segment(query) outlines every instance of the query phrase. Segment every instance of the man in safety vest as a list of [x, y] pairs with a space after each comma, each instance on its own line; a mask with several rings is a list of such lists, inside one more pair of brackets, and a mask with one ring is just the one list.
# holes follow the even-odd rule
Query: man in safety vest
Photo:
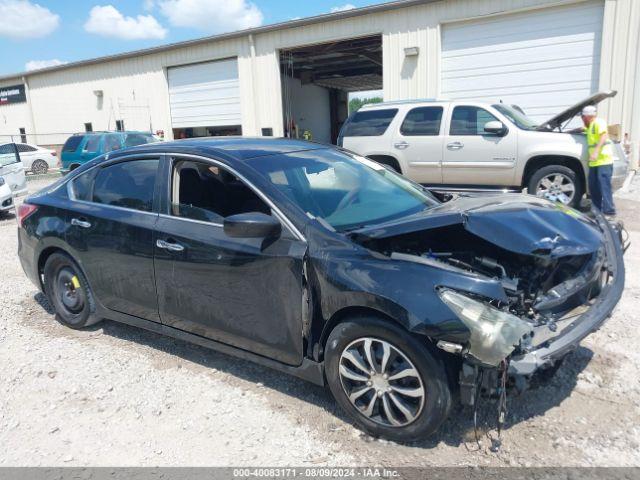
[[607, 217], [616, 215], [613, 199], [611, 182], [613, 170], [613, 150], [608, 134], [607, 124], [605, 120], [597, 117], [597, 111], [595, 106], [586, 106], [582, 111], [582, 119], [584, 123], [589, 155], [589, 173], [588, 182], [592, 204]]

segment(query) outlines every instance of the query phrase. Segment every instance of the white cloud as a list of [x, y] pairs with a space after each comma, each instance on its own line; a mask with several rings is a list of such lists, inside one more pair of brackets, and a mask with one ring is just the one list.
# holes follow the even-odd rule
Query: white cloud
[[261, 25], [263, 20], [263, 14], [257, 6], [245, 0], [158, 0], [158, 5], [162, 14], [166, 17], [172, 25], [180, 27], [193, 27], [211, 33], [217, 33], [245, 29]]
[[60, 17], [44, 7], [26, 0], [0, 0], [0, 36], [19, 39], [42, 37], [47, 35], [54, 31], [59, 25], [60, 21]]
[[330, 12], [333, 13], [350, 10], [356, 8], [355, 5], [347, 3], [341, 6], [338, 6], [331, 8]]
[[165, 37], [167, 32], [152, 15], [138, 15], [135, 17], [126, 17], [112, 5], [95, 6], [91, 9], [89, 17], [84, 27], [87, 32], [109, 37], [113, 37], [126, 40], [145, 39], [161, 39]]
[[57, 59], [52, 59], [48, 60], [34, 60], [28, 61], [25, 65], [25, 70], [28, 71], [36, 70], [55, 66], [62, 65], [68, 63], [68, 62]]
[[155, 0], [144, 0], [143, 5], [144, 10], [149, 11], [153, 10], [155, 6]]

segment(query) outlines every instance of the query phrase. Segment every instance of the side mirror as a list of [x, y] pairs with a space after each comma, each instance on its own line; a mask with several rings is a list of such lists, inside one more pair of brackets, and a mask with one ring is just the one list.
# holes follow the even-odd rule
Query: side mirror
[[259, 238], [278, 237], [281, 233], [282, 228], [280, 222], [272, 216], [257, 212], [250, 212], [230, 216], [225, 218], [223, 225], [224, 231], [227, 236], [237, 238]]
[[484, 126], [484, 132], [490, 134], [501, 136], [505, 136], [508, 130], [506, 126], [502, 122], [498, 121], [489, 121]]

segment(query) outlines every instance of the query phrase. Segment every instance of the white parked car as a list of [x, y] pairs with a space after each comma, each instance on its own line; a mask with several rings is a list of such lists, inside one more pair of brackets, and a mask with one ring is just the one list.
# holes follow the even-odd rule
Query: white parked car
[[[617, 94], [612, 91], [595, 94], [542, 124], [536, 124], [519, 107], [500, 103], [492, 105], [473, 101], [420, 100], [388, 102], [363, 106], [345, 122], [338, 142], [340, 146], [389, 166], [416, 182], [426, 185], [436, 191], [462, 191], [521, 190], [577, 207], [587, 189], [588, 153], [585, 134], [570, 131], [566, 127], [585, 105], [594, 105]], [[614, 142], [614, 189], [622, 186], [627, 173], [628, 161], [621, 145]]]
[[38, 146], [24, 143], [15, 143], [16, 146], [22, 161], [26, 170], [36, 174], [46, 174], [50, 168], [56, 168], [59, 162], [58, 160], [57, 153], [55, 150], [43, 148]]
[[13, 208], [13, 195], [9, 186], [6, 182], [4, 178], [0, 175], [0, 216]]
[[[26, 194], [28, 190], [26, 181], [24, 165], [20, 159], [15, 143], [0, 144], [0, 176], [4, 184], [3, 189], [0, 194], [5, 191], [4, 186], [8, 186], [13, 197]], [[8, 200], [2, 196], [2, 201], [0, 201], [0, 207]], [[5, 206], [11, 207], [9, 204]]]

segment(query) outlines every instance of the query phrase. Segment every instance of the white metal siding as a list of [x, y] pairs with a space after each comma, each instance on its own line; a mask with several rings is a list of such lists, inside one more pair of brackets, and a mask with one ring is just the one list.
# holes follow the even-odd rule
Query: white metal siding
[[599, 1], [531, 11], [442, 26], [442, 96], [446, 98], [495, 102], [500, 101], [521, 106], [533, 120], [543, 121], [598, 90], [603, 17], [603, 3]]
[[231, 59], [170, 68], [168, 71], [169, 92], [172, 127], [179, 128], [205, 126], [219, 126], [240, 125], [242, 121], [241, 117], [240, 94], [238, 71], [238, 64], [236, 59]]

